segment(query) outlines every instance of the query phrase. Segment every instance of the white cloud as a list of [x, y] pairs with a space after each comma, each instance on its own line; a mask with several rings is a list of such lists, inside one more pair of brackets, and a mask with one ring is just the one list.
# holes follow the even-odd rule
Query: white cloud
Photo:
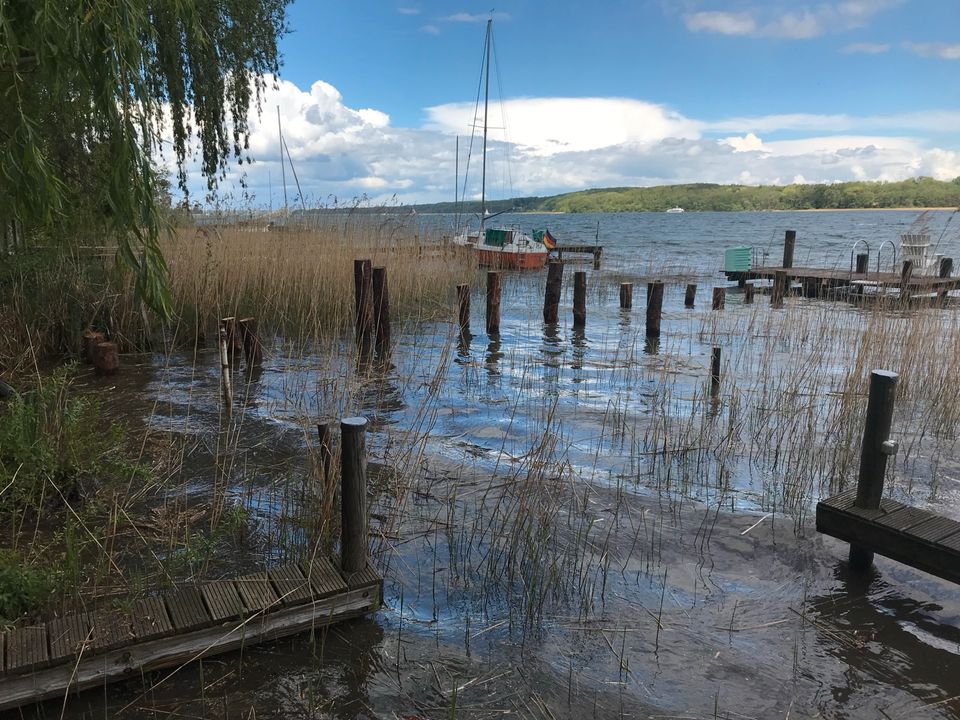
[[[441, 18], [442, 22], [465, 23], [483, 23], [490, 19], [491, 14], [473, 14], [465, 12], [459, 12]], [[493, 18], [499, 21], [511, 20], [511, 16], [507, 13], [503, 12], [493, 12]]]
[[417, 15], [421, 12], [418, 8], [412, 7], [399, 7], [397, 9], [398, 13], [405, 15]]
[[843, 114], [809, 114], [805, 113], [777, 114], [751, 117], [747, 116], [730, 118], [718, 121], [702, 122], [701, 127], [704, 132], [760, 132], [795, 131], [842, 132], [852, 130], [888, 130], [934, 133], [954, 133], [960, 126], [960, 111], [950, 110], [931, 110], [869, 116], [855, 116]]
[[910, 51], [922, 57], [935, 57], [947, 60], [960, 60], [960, 43], [954, 44], [926, 42], [928, 43], [923, 43], [905, 42], [904, 47]]
[[[857, 179], [894, 180], [923, 175], [949, 180], [960, 175], [960, 154], [955, 147], [935, 147], [913, 135], [882, 123], [942, 128], [948, 120], [958, 126], [955, 110], [870, 118], [795, 114], [707, 122], [687, 117], [663, 106], [623, 98], [527, 98], [508, 101], [505, 105], [512, 146], [498, 132], [491, 135], [487, 196], [543, 195], [591, 187], [629, 186], [691, 182], [732, 182], [771, 183], [792, 177], [794, 181], [827, 182]], [[457, 103], [428, 108], [428, 121], [420, 128], [393, 127], [389, 115], [377, 109], [351, 109], [337, 89], [319, 80], [306, 91], [282, 80], [263, 98], [264, 115], [251, 119], [250, 163], [232, 167], [222, 187], [224, 194], [241, 194], [241, 179], [255, 197], [241, 202], [266, 208], [272, 185], [274, 208], [282, 202], [280, 156], [275, 107], [280, 106], [284, 135], [308, 205], [329, 204], [331, 195], [346, 199], [366, 194], [378, 202], [452, 200], [456, 161], [453, 133], [465, 133], [473, 115], [473, 105]], [[193, 195], [204, 197], [197, 161], [190, 166]], [[462, 175], [469, 138], [460, 137], [460, 170]], [[287, 166], [288, 196], [294, 205], [296, 189]], [[790, 140], [774, 134], [791, 127]], [[471, 184], [466, 195], [474, 196], [479, 190]], [[509, 153], [509, 169], [499, 160]], [[498, 113], [490, 122], [502, 125]], [[478, 177], [474, 163], [470, 176]]]
[[857, 43], [852, 43], [844, 47], [841, 51], [846, 54], [862, 54], [873, 55], [882, 54], [888, 52], [890, 48], [890, 44], [884, 43], [859, 42]]
[[709, 10], [688, 13], [683, 16], [686, 27], [692, 32], [708, 32], [736, 36], [773, 37], [796, 39], [806, 39], [829, 33], [842, 32], [864, 26], [875, 14], [901, 4], [904, 0], [843, 0], [828, 3], [824, 2], [811, 6], [796, 7], [791, 3], [773, 1], [763, 5], [758, 4], [751, 9], [736, 12]]

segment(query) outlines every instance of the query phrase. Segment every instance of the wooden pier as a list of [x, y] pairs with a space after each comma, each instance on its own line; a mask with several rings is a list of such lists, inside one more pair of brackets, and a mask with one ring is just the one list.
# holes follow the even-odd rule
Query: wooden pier
[[778, 272], [783, 272], [790, 285], [800, 285], [804, 297], [817, 298], [861, 293], [867, 288], [873, 288], [882, 293], [892, 290], [898, 290], [901, 296], [942, 295], [950, 291], [960, 289], [960, 277], [939, 277], [910, 275], [905, 278], [902, 273], [884, 272], [854, 272], [814, 268], [789, 268], [769, 266], [753, 268], [749, 271], [725, 272], [726, 277], [742, 286], [753, 280], [775, 280]]
[[18, 627], [0, 634], [0, 711], [127, 679], [139, 678], [143, 673], [180, 665], [209, 656], [327, 626], [376, 610], [382, 602], [383, 579], [367, 559], [366, 492], [366, 467], [363, 438], [366, 420], [348, 417], [342, 421], [342, 463], [343, 563], [318, 556], [234, 578], [187, 586], [132, 601], [112, 603], [112, 608], [70, 614], [37, 624]]
[[578, 259], [577, 256], [591, 256], [594, 266], [599, 266], [603, 252], [603, 246], [597, 244], [587, 245], [564, 244], [558, 246], [552, 251], [555, 255], [557, 260], [563, 262], [564, 260], [564, 255], [570, 256], [574, 256], [574, 260]]

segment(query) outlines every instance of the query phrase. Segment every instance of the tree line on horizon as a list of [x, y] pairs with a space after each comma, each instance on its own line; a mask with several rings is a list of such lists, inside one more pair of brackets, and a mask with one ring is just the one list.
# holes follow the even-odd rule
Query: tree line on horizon
[[[687, 211], [763, 211], [786, 210], [960, 207], [960, 176], [951, 181], [940, 181], [925, 176], [896, 182], [861, 181], [827, 184], [806, 184], [749, 186], [701, 183], [647, 187], [628, 187], [593, 189], [547, 197], [524, 197], [486, 203], [487, 211], [591, 213], [604, 212], [662, 212], [673, 207], [681, 207]], [[457, 203], [451, 202], [415, 205], [417, 212], [449, 212], [476, 213], [481, 210], [479, 201]]]

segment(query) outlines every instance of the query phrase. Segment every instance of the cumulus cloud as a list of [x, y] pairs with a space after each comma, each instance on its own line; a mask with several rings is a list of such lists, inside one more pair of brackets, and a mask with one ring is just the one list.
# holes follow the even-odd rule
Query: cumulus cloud
[[[505, 102], [509, 138], [498, 131], [490, 136], [487, 196], [544, 195], [592, 187], [708, 182], [772, 183], [793, 177], [816, 183], [857, 179], [896, 180], [923, 174], [946, 180], [960, 175], [960, 154], [954, 149], [933, 147], [907, 132], [893, 132], [891, 122], [919, 129], [959, 122], [957, 112], [903, 114], [885, 119], [797, 114], [703, 122], [657, 104], [621, 98], [523, 98]], [[453, 199], [457, 155], [453, 135], [469, 133], [474, 106], [457, 103], [428, 108], [425, 125], [415, 128], [394, 127], [388, 114], [374, 108], [351, 108], [335, 87], [319, 80], [306, 90], [282, 80], [264, 97], [264, 115], [251, 118], [250, 162], [231, 168], [221, 190], [236, 204], [278, 207], [282, 202], [280, 150], [274, 107], [280, 106], [284, 136], [308, 206], [366, 195], [376, 202], [424, 202]], [[202, 198], [204, 187], [197, 162], [189, 167], [193, 194]], [[290, 204], [298, 203], [289, 165], [286, 169]], [[469, 137], [460, 137], [460, 169], [463, 174]], [[465, 193], [471, 198], [480, 192], [472, 181]], [[496, 113], [490, 123], [501, 126], [503, 119]], [[777, 133], [791, 128], [789, 140]], [[479, 176], [474, 163], [471, 176]]]
[[947, 60], [960, 60], [960, 43], [954, 44], [928, 42], [923, 43], [907, 42], [903, 44], [906, 49], [922, 57], [934, 57]]
[[903, 0], [843, 0], [836, 2], [797, 7], [781, 2], [771, 2], [765, 5], [757, 4], [754, 8], [737, 12], [708, 10], [687, 13], [683, 17], [686, 27], [693, 32], [708, 32], [735, 36], [776, 37], [792, 39], [808, 39], [831, 32], [842, 32], [864, 26], [875, 14], [901, 4]]
[[844, 47], [841, 51], [845, 54], [861, 54], [874, 55], [886, 53], [890, 50], [890, 45], [885, 43], [857, 42], [859, 43], [852, 43]]

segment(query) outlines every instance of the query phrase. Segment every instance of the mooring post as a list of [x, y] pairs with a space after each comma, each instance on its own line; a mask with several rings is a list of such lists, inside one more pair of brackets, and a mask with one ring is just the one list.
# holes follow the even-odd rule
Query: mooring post
[[599, 270], [600, 268], [602, 252], [602, 246], [595, 246], [593, 253], [593, 270]]
[[[891, 371], [878, 369], [871, 372], [868, 403], [864, 429], [855, 507], [866, 509], [878, 509], [882, 498], [887, 458], [897, 452], [897, 444], [889, 440], [893, 417], [898, 375]], [[850, 569], [861, 570], [866, 569], [872, 564], [873, 552], [867, 548], [851, 543], [849, 555]]]
[[262, 347], [259, 337], [257, 320], [252, 317], [240, 319], [237, 324], [239, 329], [242, 343], [245, 361], [248, 369], [252, 369], [261, 365], [263, 356]]
[[554, 324], [558, 322], [559, 314], [559, 303], [561, 294], [563, 266], [562, 262], [552, 261], [548, 265], [548, 270], [544, 298], [543, 314], [544, 322], [550, 324]]
[[317, 430], [320, 461], [320, 468], [322, 475], [323, 486], [325, 490], [330, 477], [332, 459], [332, 442], [330, 428], [331, 423], [329, 419], [323, 418], [317, 421]]
[[232, 405], [233, 397], [230, 373], [231, 364], [228, 350], [227, 331], [222, 324], [219, 330], [219, 350], [221, 366], [223, 395], [226, 412], [229, 415], [232, 411]]
[[487, 276], [486, 301], [486, 331], [488, 335], [499, 335], [500, 323], [501, 278], [500, 271], [488, 271]]
[[856, 255], [856, 274], [864, 275], [868, 274], [869, 254], [868, 253], [861, 253]]
[[661, 333], [662, 304], [664, 291], [664, 283], [660, 281], [648, 283], [646, 318], [646, 337], [659, 337]]
[[458, 317], [459, 327], [461, 335], [467, 335], [470, 331], [470, 286], [467, 284], [457, 284]]
[[82, 340], [82, 350], [83, 356], [88, 364], [94, 364], [96, 348], [99, 344], [107, 341], [105, 333], [89, 329], [84, 332]]
[[363, 571], [367, 565], [366, 473], [365, 432], [367, 421], [365, 417], [349, 417], [341, 419], [341, 563], [344, 573], [351, 574]]
[[574, 277], [573, 310], [573, 328], [581, 328], [585, 327], [586, 319], [586, 271], [576, 271]]
[[633, 283], [625, 282], [620, 284], [619, 297], [621, 309], [631, 309], [632, 307]]
[[722, 310], [725, 305], [725, 287], [713, 287], [712, 306], [712, 310]]
[[721, 379], [721, 347], [713, 347], [711, 351], [711, 393], [715, 394], [718, 392]]
[[796, 235], [796, 230], [786, 230], [785, 232], [783, 261], [783, 268], [788, 269], [793, 267], [793, 260]]
[[779, 308], [783, 306], [783, 300], [786, 289], [787, 282], [786, 271], [782, 270], [776, 270], [771, 292], [771, 307]]
[[695, 300], [697, 289], [697, 283], [688, 283], [686, 287], [684, 301], [684, 306], [687, 308], [693, 308], [695, 305]]
[[754, 301], [754, 283], [746, 283], [744, 286], [744, 304], [752, 304]]
[[385, 267], [373, 267], [372, 272], [372, 292], [373, 312], [376, 340], [376, 347], [381, 351], [390, 345], [391, 329], [389, 302], [389, 294], [387, 276], [387, 271]]
[[221, 326], [225, 332], [228, 360], [232, 363], [243, 351], [243, 341], [236, 317], [234, 316], [221, 318]]
[[104, 341], [99, 343], [94, 347], [93, 354], [93, 362], [95, 369], [96, 375], [115, 375], [119, 370], [119, 353], [117, 343]]
[[942, 257], [939, 264], [938, 275], [941, 278], [948, 278], [951, 276], [953, 265], [953, 259], [948, 257]]
[[368, 259], [356, 259], [354, 263], [356, 330], [356, 342], [362, 347], [368, 347], [370, 342], [374, 319], [372, 291], [372, 262]]

